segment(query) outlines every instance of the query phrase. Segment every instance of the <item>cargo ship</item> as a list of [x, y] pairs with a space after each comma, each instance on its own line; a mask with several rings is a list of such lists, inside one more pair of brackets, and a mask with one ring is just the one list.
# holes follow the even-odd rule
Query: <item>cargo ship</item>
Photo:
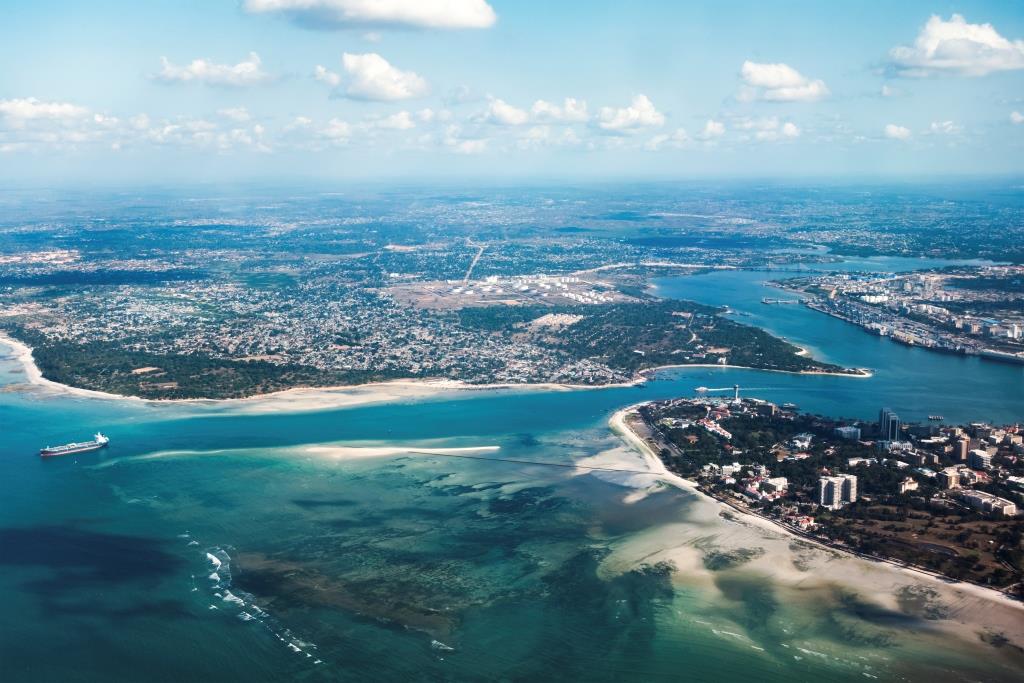
[[92, 451], [100, 449], [108, 445], [110, 439], [98, 431], [92, 441], [72, 443], [53, 447], [48, 446], [40, 450], [40, 457], [52, 457]]

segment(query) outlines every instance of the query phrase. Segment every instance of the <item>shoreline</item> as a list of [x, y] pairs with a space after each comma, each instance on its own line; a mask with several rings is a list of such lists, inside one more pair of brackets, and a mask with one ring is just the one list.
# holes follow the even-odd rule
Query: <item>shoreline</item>
[[793, 539], [809, 543], [822, 550], [839, 552], [851, 558], [883, 564], [892, 569], [966, 592], [980, 598], [1013, 607], [1024, 612], [1024, 603], [1011, 597], [1001, 590], [969, 582], [952, 579], [943, 575], [887, 559], [864, 555], [845, 548], [833, 546], [811, 537], [796, 533], [788, 527], [771, 519], [739, 508], [702, 490], [696, 482], [669, 471], [647, 442], [629, 426], [626, 418], [650, 401], [643, 401], [616, 411], [608, 421], [609, 428], [643, 456], [648, 468], [665, 483], [695, 494], [741, 517], [743, 521], [767, 530], [783, 534]]
[[361, 401], [342, 401], [340, 405], [388, 401], [437, 395], [448, 392], [508, 390], [537, 391], [567, 391], [613, 389], [639, 386], [649, 381], [652, 376], [663, 370], [694, 368], [721, 368], [804, 375], [818, 375], [868, 379], [874, 374], [866, 369], [854, 368], [857, 372], [800, 371], [760, 368], [726, 364], [670, 364], [639, 370], [633, 380], [599, 385], [586, 385], [551, 382], [471, 384], [463, 381], [442, 378], [432, 379], [398, 379], [361, 384], [314, 387], [293, 387], [272, 392], [237, 398], [147, 398], [101, 391], [64, 384], [45, 378], [33, 358], [33, 349], [26, 344], [0, 332], [0, 343], [11, 347], [15, 360], [22, 365], [29, 384], [56, 392], [92, 399], [137, 401], [152, 404], [236, 405], [257, 404], [264, 401], [300, 402], [304, 399], [324, 399], [326, 395], [339, 396], [348, 392], [354, 400], [356, 394], [372, 394]]

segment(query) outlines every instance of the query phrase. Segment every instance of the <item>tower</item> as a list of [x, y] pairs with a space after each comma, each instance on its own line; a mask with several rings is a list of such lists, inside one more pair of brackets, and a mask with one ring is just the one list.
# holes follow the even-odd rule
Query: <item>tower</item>
[[898, 415], [888, 408], [884, 408], [880, 411], [879, 418], [880, 441], [898, 441], [900, 436], [900, 420]]

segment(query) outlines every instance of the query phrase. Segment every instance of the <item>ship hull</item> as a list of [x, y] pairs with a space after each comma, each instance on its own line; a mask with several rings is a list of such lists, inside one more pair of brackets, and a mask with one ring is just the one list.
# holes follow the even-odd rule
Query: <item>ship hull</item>
[[56, 450], [44, 449], [40, 450], [40, 457], [46, 458], [51, 457], [58, 457], [97, 450], [104, 448], [107, 444], [103, 443], [103, 444], [98, 443], [96, 444], [91, 444], [64, 450]]

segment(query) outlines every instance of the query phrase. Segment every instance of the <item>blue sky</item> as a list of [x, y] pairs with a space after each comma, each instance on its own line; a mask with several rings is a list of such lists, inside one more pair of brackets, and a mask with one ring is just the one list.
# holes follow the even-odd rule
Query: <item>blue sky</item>
[[5, 6], [0, 42], [0, 178], [10, 182], [151, 182], [272, 179], [468, 178], [573, 180], [590, 178], [845, 177], [1018, 174], [1024, 171], [1024, 5], [1014, 2], [579, 2], [476, 0], [155, 0], [139, 2], [38, 0]]

